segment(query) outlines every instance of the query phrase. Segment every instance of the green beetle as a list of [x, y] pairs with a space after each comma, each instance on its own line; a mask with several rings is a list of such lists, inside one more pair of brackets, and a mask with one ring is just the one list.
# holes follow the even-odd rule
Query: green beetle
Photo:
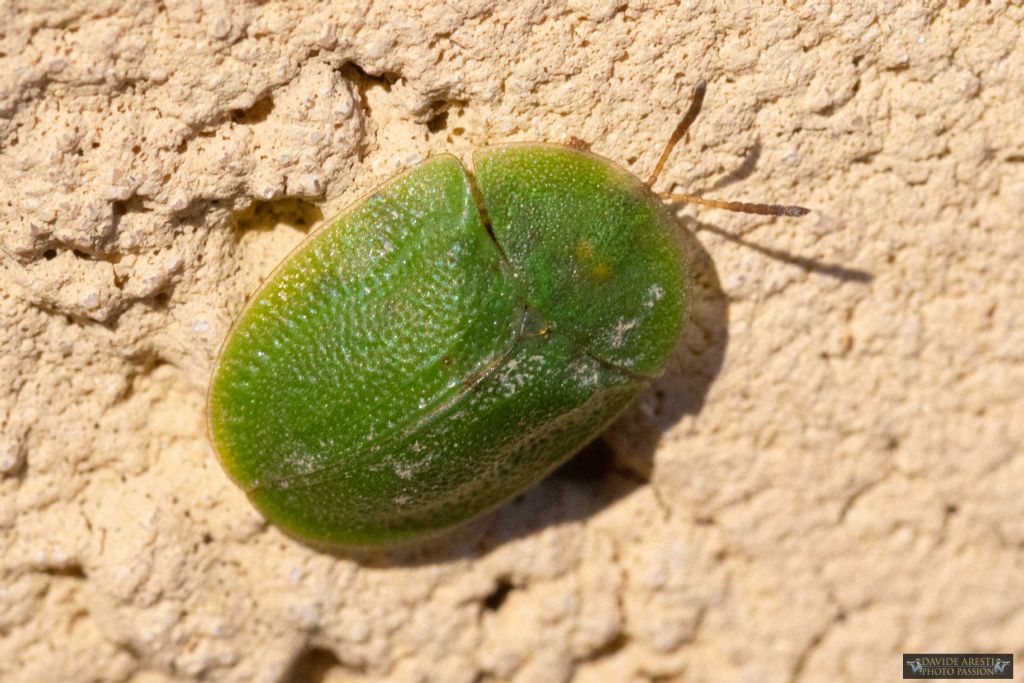
[[[503, 503], [537, 482], [598, 434], [665, 367], [682, 330], [687, 307], [687, 273], [677, 241], [675, 216], [650, 189], [664, 162], [699, 110], [704, 90], [702, 83], [647, 184], [603, 157], [572, 147], [547, 144], [506, 144], [474, 153], [472, 174], [452, 155], [433, 157], [393, 179], [319, 228], [276, 269], [245, 307], [222, 348], [208, 391], [210, 437], [225, 469], [268, 519], [295, 536], [320, 545], [359, 546], [395, 543], [450, 527]], [[733, 204], [670, 194], [673, 199], [760, 213], [801, 215], [799, 207]]]

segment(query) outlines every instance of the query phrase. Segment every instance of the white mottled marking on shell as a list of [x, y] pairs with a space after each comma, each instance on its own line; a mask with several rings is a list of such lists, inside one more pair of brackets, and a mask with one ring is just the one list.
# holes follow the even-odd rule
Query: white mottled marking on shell
[[581, 385], [588, 388], [593, 387], [598, 385], [600, 378], [598, 370], [594, 365], [577, 360], [569, 368], [575, 380]]
[[645, 306], [649, 309], [653, 309], [654, 305], [664, 297], [664, 290], [659, 284], [653, 284], [648, 291], [648, 296], [644, 303]]
[[627, 334], [638, 325], [638, 320], [635, 319], [627, 321], [621, 318], [617, 322], [611, 338], [611, 344], [612, 348], [621, 348], [625, 343]]

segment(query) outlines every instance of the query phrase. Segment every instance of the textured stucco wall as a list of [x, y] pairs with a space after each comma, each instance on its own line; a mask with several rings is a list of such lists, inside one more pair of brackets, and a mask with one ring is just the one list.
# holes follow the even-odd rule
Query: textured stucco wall
[[[901, 651], [1012, 651], [1024, 655], [1024, 50], [1021, 2], [752, 2], [558, 1], [259, 3], [90, 1], [0, 3], [0, 679], [7, 681], [426, 681], [857, 681], [898, 679]], [[489, 141], [580, 138], [641, 174], [650, 169], [699, 78], [710, 81], [705, 111], [666, 169], [662, 186], [737, 199], [786, 201], [815, 208], [800, 222], [680, 208], [700, 278], [693, 321], [672, 367], [596, 447], [524, 497], [421, 552], [354, 559], [316, 553], [267, 526], [223, 474], [205, 439], [203, 394], [218, 345], [246, 296], [321, 214], [330, 214], [406, 165], [441, 150], [462, 154]]]

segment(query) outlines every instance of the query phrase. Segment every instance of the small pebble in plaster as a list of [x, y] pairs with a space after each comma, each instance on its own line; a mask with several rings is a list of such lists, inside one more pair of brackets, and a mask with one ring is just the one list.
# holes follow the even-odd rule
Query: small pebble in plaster
[[21, 442], [6, 438], [0, 441], [0, 474], [5, 475], [9, 475], [17, 473], [21, 468], [25, 460], [25, 450]]
[[296, 184], [296, 190], [299, 194], [307, 196], [313, 196], [321, 194], [323, 190], [323, 184], [321, 178], [317, 175], [307, 175], [300, 178]]
[[219, 17], [210, 24], [210, 34], [212, 37], [220, 39], [225, 37], [230, 33], [231, 27], [231, 23], [229, 19], [225, 17]]
[[281, 188], [278, 186], [266, 185], [260, 189], [257, 193], [263, 200], [270, 200], [278, 197], [281, 193]]
[[237, 630], [229, 623], [221, 621], [215, 624], [211, 630], [211, 634], [216, 638], [227, 638], [233, 635]]

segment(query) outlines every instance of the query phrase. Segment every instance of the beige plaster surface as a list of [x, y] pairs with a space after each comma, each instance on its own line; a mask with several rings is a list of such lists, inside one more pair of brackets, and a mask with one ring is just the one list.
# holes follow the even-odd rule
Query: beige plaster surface
[[[1020, 2], [790, 2], [611, 0], [296, 2], [5, 1], [0, 14], [0, 681], [415, 681], [471, 682], [751, 681], [897, 681], [903, 651], [1004, 651], [1024, 656], [1024, 16]], [[421, 550], [354, 558], [317, 553], [266, 525], [221, 471], [204, 432], [205, 388], [219, 344], [248, 294], [314, 223], [420, 158], [506, 140], [583, 140], [642, 175], [649, 171], [699, 78], [710, 82], [703, 113], [666, 168], [661, 189], [813, 207], [803, 220], [776, 220], [680, 206], [699, 280], [693, 318], [672, 366], [597, 446], [515, 502]]]

